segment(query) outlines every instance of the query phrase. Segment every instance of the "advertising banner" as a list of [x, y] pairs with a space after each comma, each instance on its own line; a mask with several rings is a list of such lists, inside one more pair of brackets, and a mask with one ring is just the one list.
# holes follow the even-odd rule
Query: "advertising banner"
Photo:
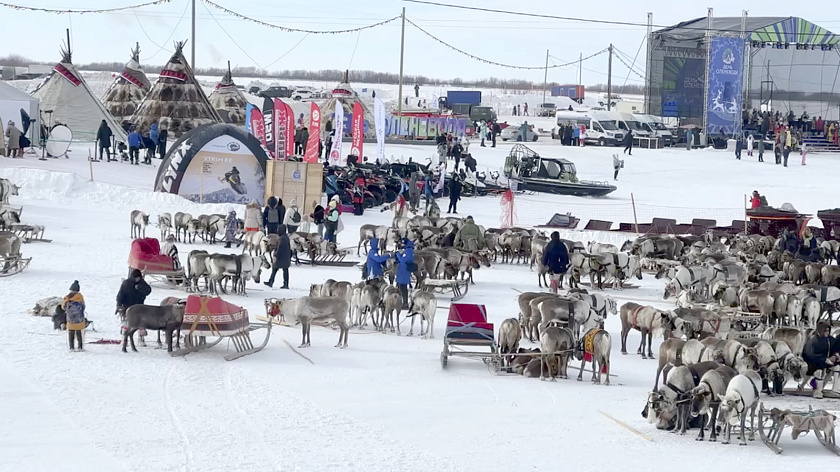
[[704, 79], [707, 75], [705, 60], [695, 58], [665, 57], [663, 65], [662, 98], [661, 96], [662, 108], [661, 116], [693, 118], [702, 118], [704, 101]]
[[320, 156], [320, 141], [321, 113], [319, 107], [315, 102], [311, 102], [310, 123], [309, 130], [310, 130], [304, 156], [304, 162], [311, 163], [317, 163]]
[[251, 104], [248, 104], [247, 111], [247, 117], [246, 122], [248, 125], [248, 131], [259, 140], [264, 147], [266, 146], [265, 135], [265, 130], [263, 120], [263, 115], [260, 109]]
[[342, 141], [344, 130], [344, 114], [342, 104], [337, 100], [334, 117], [334, 135], [331, 148], [329, 154], [329, 164], [333, 166], [346, 166], [346, 157], [341, 156]]
[[708, 72], [708, 88], [706, 122], [706, 130], [707, 136], [716, 135], [722, 131], [728, 135], [735, 135], [740, 134], [742, 125], [742, 116], [741, 112], [743, 89], [743, 76], [745, 43], [742, 38], [734, 37], [714, 37], [711, 41]]
[[264, 101], [262, 114], [263, 116], [263, 127], [264, 131], [263, 136], [263, 142], [265, 147], [269, 152], [270, 158], [275, 158], [275, 140], [274, 117], [274, 103], [272, 99], [265, 96]]
[[252, 200], [263, 201], [265, 186], [265, 174], [259, 161], [245, 144], [235, 137], [227, 135], [221, 135], [204, 144], [191, 159], [181, 179], [178, 194], [194, 202], [207, 203], [247, 203]]
[[356, 101], [353, 107], [352, 123], [351, 127], [352, 133], [351, 150], [350, 154], [358, 156], [358, 162], [362, 162], [363, 152], [364, 126], [364, 113], [360, 102]]
[[289, 104], [282, 102], [285, 109], [285, 129], [286, 133], [285, 148], [285, 155], [287, 160], [294, 155], [294, 142], [295, 124], [294, 113]]
[[384, 161], [385, 157], [384, 143], [386, 127], [386, 113], [384, 105], [381, 99], [377, 97], [374, 101], [374, 114], [377, 144], [377, 160]]
[[287, 127], [287, 106], [278, 98], [274, 98], [274, 123], [275, 127], [274, 138], [274, 149], [275, 159], [280, 160], [288, 160], [288, 156], [286, 153], [286, 142], [289, 137]]

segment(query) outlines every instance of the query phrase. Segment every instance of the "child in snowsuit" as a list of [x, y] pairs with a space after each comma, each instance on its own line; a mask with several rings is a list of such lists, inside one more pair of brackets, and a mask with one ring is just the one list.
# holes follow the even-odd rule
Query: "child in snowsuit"
[[63, 298], [61, 306], [66, 315], [66, 327], [68, 334], [69, 348], [71, 352], [75, 352], [75, 341], [78, 341], [78, 351], [84, 351], [82, 332], [86, 328], [85, 315], [85, 304], [84, 299], [80, 292], [79, 282], [76, 280], [70, 285], [70, 292]]
[[235, 239], [238, 224], [235, 210], [230, 210], [225, 221], [225, 237], [226, 243], [225, 248], [230, 248]]

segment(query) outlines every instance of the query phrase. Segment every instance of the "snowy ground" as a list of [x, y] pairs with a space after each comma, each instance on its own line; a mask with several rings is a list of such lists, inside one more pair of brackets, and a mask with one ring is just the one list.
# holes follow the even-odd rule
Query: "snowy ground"
[[[334, 348], [338, 333], [318, 326], [312, 330], [312, 347], [301, 351], [311, 362], [289, 349], [299, 343], [300, 329], [277, 328], [264, 352], [232, 362], [224, 362], [225, 345], [177, 359], [151, 346], [123, 355], [117, 346], [88, 344], [86, 353], [67, 353], [65, 334], [53, 331], [49, 320], [25, 314], [36, 299], [64, 295], [73, 280], [78, 280], [98, 332], [86, 332], [87, 341], [118, 338], [113, 300], [125, 271], [129, 245], [128, 211], [140, 208], [155, 216], [162, 211], [208, 213], [221, 209], [150, 192], [156, 169], [117, 163], [94, 163], [94, 183], [90, 183], [86, 146], [75, 144], [70, 160], [0, 159], [0, 175], [22, 186], [20, 197], [12, 197], [12, 206], [23, 206], [23, 222], [45, 225], [52, 244], [32, 243], [22, 249], [33, 262], [24, 273], [0, 280], [3, 303], [0, 337], [0, 470], [169, 471], [215, 470], [390, 471], [557, 470], [557, 463], [574, 470], [650, 470], [652, 460], [665, 465], [689, 458], [703, 458], [706, 467], [714, 471], [739, 463], [765, 470], [823, 463], [830, 455], [810, 437], [782, 441], [786, 453], [778, 457], [758, 442], [745, 447], [694, 442], [692, 433], [684, 437], [656, 430], [639, 415], [652, 383], [657, 362], [619, 354], [619, 320], [610, 316], [606, 326], [613, 336], [613, 387], [568, 380], [552, 383], [515, 376], [494, 376], [480, 362], [452, 358], [446, 372], [438, 364], [447, 310], [439, 310], [433, 340], [352, 330], [347, 351]], [[840, 169], [837, 155], [809, 156], [808, 165], [785, 168], [747, 158], [740, 162], [722, 151], [638, 150], [630, 157], [613, 194], [604, 199], [534, 196], [521, 197], [517, 213], [529, 219], [536, 208], [546, 220], [554, 212], [572, 211], [584, 220], [616, 213], [624, 222], [631, 192], [638, 203], [686, 217], [705, 212], [741, 211], [744, 193], [759, 189], [773, 205], [789, 201], [802, 212], [838, 206], [833, 178]], [[535, 277], [525, 266], [499, 265], [476, 272], [476, 284], [462, 302], [486, 304], [492, 323], [517, 315], [516, 291], [536, 290]], [[357, 269], [293, 267], [289, 292], [249, 284], [249, 297], [231, 296], [227, 300], [248, 307], [252, 317], [263, 312], [264, 297], [295, 297], [327, 278], [358, 281]], [[534, 146], [539, 152], [573, 159], [582, 178], [611, 180], [611, 148], [566, 148], [542, 141]], [[484, 226], [499, 225], [498, 198], [463, 198], [459, 214], [471, 214]], [[661, 282], [647, 276], [639, 288], [609, 293], [621, 302], [632, 301], [670, 307], [661, 301]], [[343, 216], [346, 229], [339, 237], [340, 246], [354, 246], [361, 223], [387, 223], [391, 215], [371, 210], [363, 217]], [[499, 169], [511, 144], [490, 148], [471, 147], [481, 167]], [[429, 147], [392, 146], [387, 155], [422, 158], [432, 152]], [[569, 232], [568, 238], [620, 243], [627, 235]], [[149, 303], [184, 293], [155, 285]], [[653, 438], [649, 442], [604, 417], [599, 409]], [[222, 252], [221, 246], [180, 245], [182, 256], [198, 246]], [[804, 399], [772, 400], [773, 405], [805, 404]], [[630, 351], [639, 344], [638, 333], [629, 334]], [[825, 400], [818, 405], [837, 411], [837, 401]]]

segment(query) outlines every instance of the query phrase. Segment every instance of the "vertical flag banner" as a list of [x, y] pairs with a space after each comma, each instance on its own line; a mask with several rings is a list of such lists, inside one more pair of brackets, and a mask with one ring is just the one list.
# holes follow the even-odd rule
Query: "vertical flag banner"
[[253, 131], [253, 129], [251, 123], [251, 117], [253, 108], [254, 108], [252, 104], [248, 103], [247, 105], [246, 103], [246, 113], [245, 122], [246, 132], [256, 136]]
[[286, 154], [286, 141], [289, 139], [287, 125], [287, 108], [285, 103], [279, 98], [275, 98], [274, 103], [275, 147], [275, 159], [282, 160], [288, 160], [288, 154]]
[[264, 102], [262, 116], [263, 114], [263, 141], [266, 148], [269, 152], [270, 158], [275, 158], [275, 140], [274, 117], [274, 103], [271, 98], [265, 97]]
[[310, 124], [309, 131], [309, 137], [306, 146], [304, 157], [304, 162], [311, 163], [317, 163], [319, 159], [320, 130], [321, 128], [321, 113], [319, 107], [315, 102], [311, 102]]
[[294, 113], [290, 106], [287, 103], [283, 102], [285, 109], [285, 128], [286, 132], [285, 151], [286, 159], [294, 155], [294, 140], [295, 126], [294, 122], [295, 120]]
[[344, 130], [344, 119], [343, 106], [341, 102], [337, 100], [334, 117], [334, 135], [332, 145], [329, 154], [329, 164], [335, 166], [346, 166], [346, 157], [342, 157], [341, 154], [342, 141]]
[[377, 97], [374, 101], [374, 109], [376, 133], [377, 145], [377, 160], [384, 161], [385, 157], [384, 142], [385, 137], [386, 119], [385, 115], [386, 115], [384, 104], [381, 99]]
[[364, 113], [360, 101], [355, 101], [353, 108], [353, 112], [351, 125], [352, 135], [351, 150], [350, 154], [358, 156], [358, 162], [361, 164], [363, 155], [364, 123]]
[[247, 122], [249, 125], [251, 134], [258, 138], [263, 146], [266, 147], [265, 130], [263, 119], [263, 115], [259, 108], [258, 108], [250, 104], [248, 106], [248, 113]]
[[730, 136], [740, 134], [742, 125], [743, 77], [745, 42], [743, 38], [737, 37], [713, 37], [710, 46], [708, 74], [708, 87], [706, 121], [706, 130], [708, 136], [716, 135], [722, 131]]

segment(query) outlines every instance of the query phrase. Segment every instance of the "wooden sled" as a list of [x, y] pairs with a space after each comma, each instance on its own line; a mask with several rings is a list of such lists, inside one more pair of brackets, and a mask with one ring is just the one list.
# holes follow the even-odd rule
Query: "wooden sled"
[[467, 295], [469, 288], [469, 280], [434, 279], [426, 278], [420, 285], [420, 289], [432, 292], [438, 292], [442, 293], [450, 291], [455, 295], [451, 299], [452, 303], [462, 299]]
[[840, 456], [840, 450], [835, 443], [833, 437], [825, 437], [818, 424], [828, 421], [832, 423], [831, 428], [833, 432], [834, 416], [823, 410], [814, 411], [809, 404], [809, 411], [801, 411], [779, 410], [775, 408], [769, 411], [764, 408], [765, 403], [761, 402], [758, 415], [758, 426], [759, 434], [761, 441], [777, 454], [781, 454], [783, 450], [778, 444], [785, 427], [794, 424], [798, 425], [799, 430], [794, 433], [793, 440], [800, 434], [805, 434], [812, 431], [821, 444], [834, 454]]
[[14, 234], [21, 238], [23, 243], [38, 242], [52, 242], [52, 239], [46, 239], [43, 237], [45, 228], [39, 225], [28, 225], [19, 223], [12, 225], [11, 230]]
[[[220, 336], [213, 340], [208, 342], [205, 336], [185, 336], [185, 341], [186, 347], [176, 350], [169, 354], [174, 357], [181, 357], [191, 353], [197, 352], [208, 349], [217, 345], [226, 338], [231, 341], [236, 352], [224, 356], [225, 361], [231, 361], [260, 351], [267, 345], [270, 338], [271, 332], [272, 322], [264, 323], [251, 323], [246, 331], [227, 336]], [[266, 329], [267, 331], [262, 344], [254, 346], [249, 333], [260, 329]]]
[[20, 255], [12, 257], [0, 257], [0, 277], [5, 277], [14, 275], [19, 273], [26, 269], [31, 261], [31, 258], [22, 258]]

